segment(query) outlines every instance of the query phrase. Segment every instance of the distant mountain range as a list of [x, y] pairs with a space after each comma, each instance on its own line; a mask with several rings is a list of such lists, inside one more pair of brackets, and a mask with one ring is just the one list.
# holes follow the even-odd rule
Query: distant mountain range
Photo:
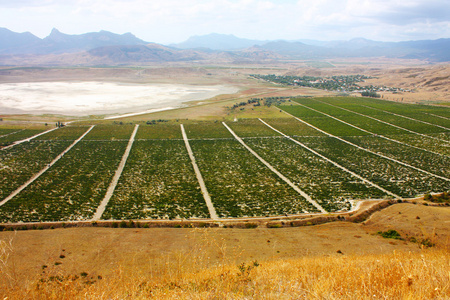
[[445, 39], [399, 42], [381, 42], [358, 38], [347, 41], [322, 41], [308, 40], [286, 41], [282, 40], [272, 41], [262, 41], [239, 38], [233, 35], [213, 34], [192, 37], [182, 43], [165, 46], [144, 41], [129, 33], [120, 35], [106, 31], [95, 32], [76, 35], [64, 34], [54, 28], [48, 37], [41, 39], [28, 32], [24, 33], [17, 33], [4, 28], [0, 28], [0, 65], [120, 65], [170, 62], [178, 61], [229, 62], [237, 63], [241, 62], [254, 63], [272, 61], [283, 59], [297, 59], [302, 60], [359, 57], [380, 57], [418, 59], [434, 62], [445, 62], [450, 61], [450, 39]]
[[115, 45], [144, 45], [148, 43], [136, 37], [132, 34], [128, 33], [121, 35], [115, 34], [107, 31], [103, 31], [78, 35], [70, 35], [62, 33], [54, 28], [49, 35], [43, 39], [41, 39], [28, 32], [24, 33], [16, 33], [4, 28], [0, 28], [0, 54], [52, 54], [71, 53], [85, 51], [99, 47]]

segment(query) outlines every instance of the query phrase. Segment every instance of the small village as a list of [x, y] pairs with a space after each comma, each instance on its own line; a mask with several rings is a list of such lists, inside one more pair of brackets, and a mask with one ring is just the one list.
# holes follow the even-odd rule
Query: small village
[[274, 84], [278, 84], [290, 86], [308, 87], [331, 91], [336, 91], [345, 93], [382, 92], [400, 93], [407, 92], [415, 92], [412, 90], [395, 87], [367, 85], [360, 84], [365, 82], [366, 79], [372, 79], [373, 77], [362, 75], [345, 75], [325, 77], [305, 76], [290, 76], [266, 75], [252, 74], [251, 77], [269, 82]]

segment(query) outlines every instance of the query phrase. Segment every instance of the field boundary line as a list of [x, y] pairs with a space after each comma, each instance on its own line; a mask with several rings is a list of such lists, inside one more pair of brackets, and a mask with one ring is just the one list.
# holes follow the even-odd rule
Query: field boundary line
[[390, 114], [400, 117], [404, 118], [418, 122], [420, 122], [428, 125], [433, 126], [444, 129], [448, 131], [450, 130], [450, 128], [444, 127], [446, 126], [442, 126], [435, 124], [434, 124], [424, 121], [416, 119], [406, 116], [388, 111], [387, 111], [380, 109], [363, 105], [362, 106], [372, 109], [376, 110]]
[[1, 148], [1, 150], [5, 150], [22, 143], [27, 142], [28, 142], [33, 139], [40, 136], [55, 130], [60, 129], [57, 127], [52, 129], [51, 129], [40, 133], [25, 139], [13, 142], [11, 145]]
[[425, 111], [425, 114], [427, 114], [437, 117], [448, 120], [450, 120], [450, 118], [443, 116], [438, 115], [431, 113], [426, 113]]
[[87, 131], [76, 140], [68, 147], [39, 172], [35, 174], [26, 182], [18, 188], [7, 197], [3, 200], [0, 203], [0, 207], [7, 203], [7, 202], [13, 198], [18, 194], [24, 189], [32, 183], [43, 174], [59, 160], [80, 141], [96, 126], [92, 125]]
[[[442, 179], [446, 181], [450, 181], [450, 179], [427, 171], [398, 160], [373, 151], [355, 144], [335, 135], [331, 134], [316, 127], [313, 127], [316, 129], [329, 136], [337, 139], [341, 141], [359, 149], [378, 156], [392, 161], [402, 165], [413, 169], [437, 178]], [[299, 105], [327, 116], [333, 118], [335, 118], [325, 113], [321, 112], [317, 110], [301, 104], [299, 104]], [[298, 120], [308, 125], [313, 126], [313, 125], [306, 122], [306, 121], [300, 119], [300, 118], [294, 117]]]
[[[413, 148], [431, 153], [437, 155], [444, 156], [448, 157], [449, 156], [441, 153], [439, 153], [435, 152], [408, 144], [391, 138], [385, 136], [381, 134], [377, 134], [364, 129], [333, 116], [329, 115], [325, 113], [321, 112], [321, 113], [326, 115], [336, 120], [348, 125], [356, 128], [360, 130], [368, 133], [375, 136], [383, 138], [387, 140]], [[369, 116], [344, 108], [325, 102], [315, 99], [313, 99], [313, 100], [327, 105], [347, 111], [365, 117], [376, 120], [377, 121], [381, 121], [376, 119]]]
[[112, 196], [124, 168], [133, 144], [135, 136], [140, 125], [136, 124], [128, 142], [128, 145], [116, 170], [112, 180], [108, 188], [102, 201], [98, 207], [91, 221], [99, 221], [104, 212], [108, 203]]
[[[261, 122], [273, 130], [279, 133], [284, 137], [299, 145], [317, 156], [339, 168], [344, 171], [359, 179], [368, 184], [382, 191], [387, 194], [392, 196], [398, 199], [403, 199], [400, 196], [387, 190], [356, 173], [348, 169], [336, 162], [319, 153], [311, 148], [298, 141], [278, 130], [273, 127], [261, 119], [259, 119]], [[286, 113], [289, 115], [291, 114]], [[295, 118], [297, 117], [292, 116]]]
[[24, 129], [19, 129], [21, 130], [11, 132], [0, 136], [0, 138], [2, 138], [13, 134], [26, 130]]
[[[408, 132], [425, 137], [437, 140], [445, 143], [448, 144], [449, 142], [438, 138], [414, 131], [411, 130], [388, 122], [377, 119], [373, 117], [368, 116], [363, 114], [360, 115], [362, 115], [372, 119], [380, 122], [391, 126]], [[369, 108], [370, 109], [372, 107], [363, 106], [365, 105], [360, 105], [360, 106]], [[358, 114], [360, 114], [359, 112]]]
[[[447, 144], [449, 142], [435, 137], [424, 134], [410, 130], [411, 129], [404, 128], [394, 124], [392, 124], [382, 120], [357, 112], [345, 108], [339, 107], [340, 108], [347, 111], [366, 117], [384, 124], [409, 132], [413, 134], [414, 134], [428, 138], [430, 138], [438, 140]], [[365, 106], [361, 105], [359, 106], [363, 106], [363, 107]], [[300, 105], [302, 104], [297, 103]]]
[[211, 219], [215, 220], [219, 219], [216, 212], [210, 196], [207, 189], [203, 178], [199, 168], [196, 162], [196, 160], [188, 139], [187, 135], [184, 128], [183, 124], [180, 124], [180, 126], [184, 142], [187, 150], [197, 178], [199, 184], [206, 204], [209, 212], [210, 214]]
[[286, 177], [282, 174], [266, 161], [261, 157], [252, 149], [224, 122], [221, 123], [229, 130], [229, 131], [235, 138], [240, 144], [241, 144], [262, 163], [273, 172], [286, 183], [302, 196], [310, 203], [323, 213], [327, 213], [327, 211], [308, 195]]

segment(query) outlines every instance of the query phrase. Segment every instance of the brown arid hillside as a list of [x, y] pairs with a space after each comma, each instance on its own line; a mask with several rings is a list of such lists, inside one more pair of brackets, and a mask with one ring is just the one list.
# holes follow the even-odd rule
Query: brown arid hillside
[[372, 85], [403, 88], [401, 89], [410, 90], [414, 92], [392, 93], [383, 93], [384, 99], [395, 101], [427, 103], [432, 102], [450, 102], [450, 64], [446, 63], [438, 64], [428, 64], [422, 61], [374, 58], [364, 62], [361, 62], [354, 59], [337, 62], [307, 63], [299, 64], [298, 67], [279, 75], [320, 76], [347, 75], [362, 74], [375, 78], [366, 81], [366, 85]]
[[[450, 215], [449, 208], [407, 203], [393, 205], [375, 213], [364, 223], [336, 222], [313, 226], [285, 228], [267, 228], [262, 226], [247, 229], [229, 228], [63, 228], [51, 230], [6, 231], [0, 233], [0, 285], [0, 298], [5, 299], [258, 299], [447, 299], [450, 295], [450, 234], [448, 230]], [[377, 232], [395, 230], [400, 234], [401, 239], [384, 238]]]
[[395, 101], [422, 102], [437, 101], [448, 102], [450, 98], [450, 64], [439, 64], [439, 65], [411, 67], [404, 67], [392, 69], [378, 70], [373, 70], [370, 74], [376, 78], [367, 81], [368, 84], [400, 87], [409, 90], [413, 90], [413, 93], [408, 93], [388, 94], [386, 99]]

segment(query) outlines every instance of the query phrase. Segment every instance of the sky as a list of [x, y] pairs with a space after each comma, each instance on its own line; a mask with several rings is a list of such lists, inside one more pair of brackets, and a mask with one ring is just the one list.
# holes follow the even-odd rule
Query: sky
[[212, 33], [231, 34], [241, 38], [261, 40], [289, 40], [310, 39], [326, 41], [335, 40], [347, 40], [360, 37], [380, 41], [396, 41], [450, 38], [450, 0], [0, 0], [0, 27], [4, 27], [16, 32], [30, 32], [41, 38], [48, 36], [54, 27], [66, 34], [79, 34], [104, 30], [121, 34], [129, 32], [146, 41], [166, 44], [182, 42], [194, 35], [203, 35]]

